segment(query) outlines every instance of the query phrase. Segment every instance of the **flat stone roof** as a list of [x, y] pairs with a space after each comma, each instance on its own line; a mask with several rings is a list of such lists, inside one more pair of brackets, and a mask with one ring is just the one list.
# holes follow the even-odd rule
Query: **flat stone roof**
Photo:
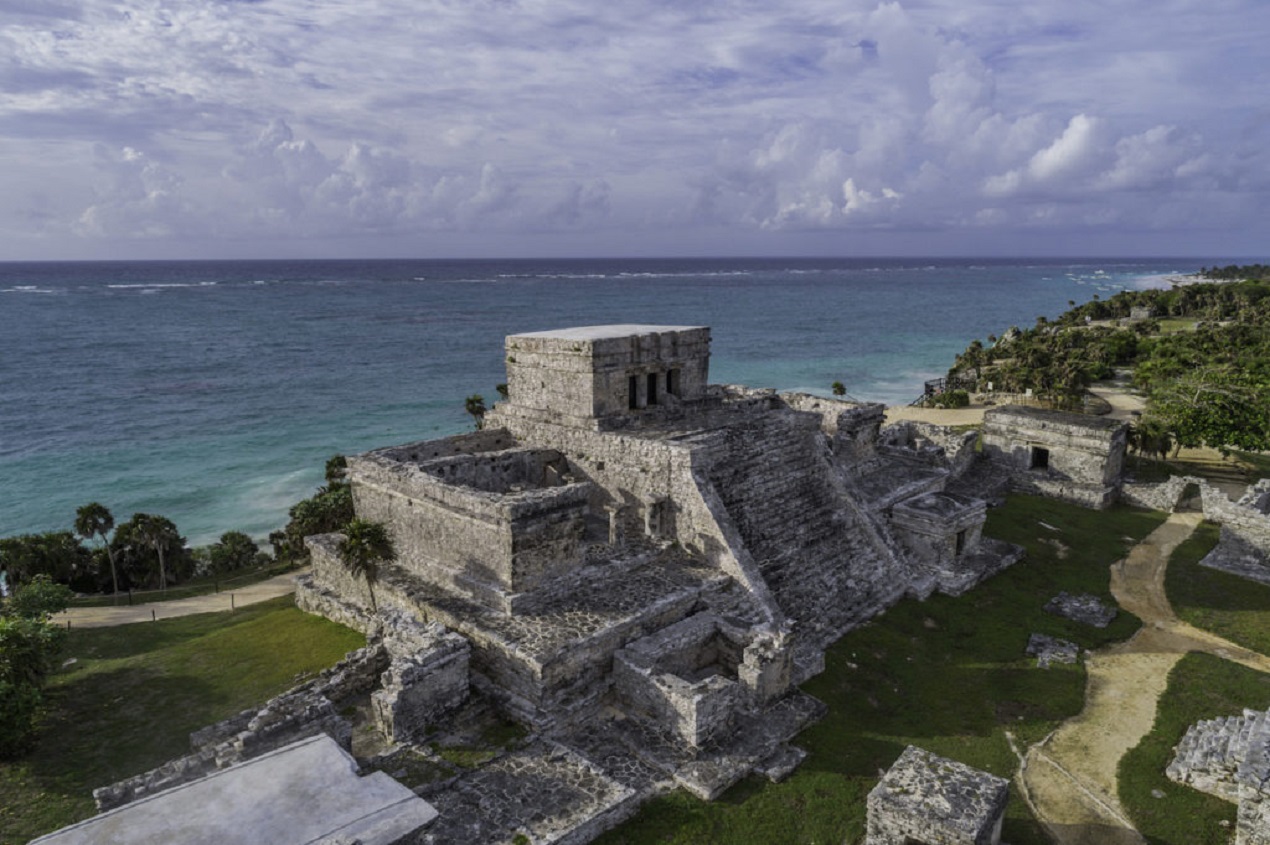
[[1007, 405], [989, 409], [985, 413], [985, 419], [994, 417], [1011, 416], [1023, 417], [1041, 421], [1053, 422], [1073, 426], [1111, 431], [1126, 425], [1124, 421], [1107, 417], [1019, 405]]
[[157, 793], [35, 840], [31, 845], [243, 845], [304, 845], [338, 835], [368, 845], [389, 845], [436, 819], [438, 811], [403, 785], [379, 771], [359, 778], [356, 761], [328, 736], [323, 733], [177, 787]]
[[593, 341], [652, 334], [672, 333], [708, 329], [708, 326], [690, 326], [635, 324], [608, 324], [610, 325], [583, 326], [517, 334], [509, 337], [523, 338], [554, 339], [576, 341]]

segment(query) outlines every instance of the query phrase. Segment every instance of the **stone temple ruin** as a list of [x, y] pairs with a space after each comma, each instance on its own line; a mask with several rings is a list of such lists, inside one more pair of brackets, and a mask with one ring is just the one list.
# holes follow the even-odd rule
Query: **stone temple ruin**
[[710, 331], [707, 327], [612, 325], [514, 335], [506, 339], [507, 394], [474, 433], [380, 449], [347, 459], [356, 515], [386, 525], [397, 553], [372, 583], [350, 574], [338, 558], [339, 534], [310, 537], [312, 572], [298, 582], [297, 605], [368, 633], [370, 644], [318, 679], [194, 736], [194, 754], [96, 793], [101, 809], [126, 805], [321, 732], [356, 752], [350, 715], [359, 699], [358, 732], [371, 725], [379, 745], [357, 756], [371, 770], [442, 735], [462, 733], [478, 713], [497, 712], [527, 731], [518, 747], [418, 789], [440, 815], [403, 841], [422, 843], [535, 842], [583, 843], [627, 817], [651, 796], [678, 787], [709, 801], [752, 771], [780, 780], [805, 757], [790, 741], [824, 709], [798, 686], [824, 669], [824, 648], [905, 596], [959, 594], [1019, 559], [1022, 549], [981, 535], [987, 507], [977, 491], [1008, 487], [1013, 469], [976, 454], [977, 434], [910, 422], [885, 427], [882, 405], [708, 383]]
[[[398, 553], [371, 588], [340, 565], [334, 535], [310, 538], [314, 569], [296, 594], [299, 606], [383, 637], [392, 662], [373, 704], [381, 729], [396, 742], [421, 741], [471, 690], [607, 783], [608, 804], [591, 814], [609, 824], [657, 790], [673, 784], [709, 800], [753, 770], [780, 777], [803, 757], [787, 743], [823, 709], [797, 686], [823, 669], [824, 647], [905, 595], [958, 594], [1020, 557], [1019, 549], [982, 536], [985, 502], [947, 488], [973, 457], [974, 436], [913, 427], [882, 433], [883, 406], [708, 384], [710, 331], [704, 327], [615, 325], [514, 335], [506, 339], [507, 395], [475, 433], [381, 449], [348, 459], [348, 475], [358, 516], [386, 524]], [[441, 813], [428, 841], [447, 841], [447, 796], [434, 796]]]

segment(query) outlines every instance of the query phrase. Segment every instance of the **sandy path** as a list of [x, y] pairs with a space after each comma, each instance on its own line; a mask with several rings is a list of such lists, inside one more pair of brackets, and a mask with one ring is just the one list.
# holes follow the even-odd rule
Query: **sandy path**
[[1117, 797], [1117, 765], [1125, 753], [1138, 744], [1153, 725], [1159, 698], [1166, 688], [1168, 672], [1188, 651], [1204, 651], [1270, 673], [1270, 659], [1177, 620], [1164, 592], [1164, 576], [1169, 555], [1199, 525], [1200, 513], [1175, 513], [1112, 568], [1112, 592], [1122, 607], [1143, 619], [1143, 628], [1127, 642], [1103, 650], [1089, 658], [1085, 709], [1045, 740], [1029, 749], [1017, 781], [1058, 845], [1139, 845], [1145, 842], [1129, 820]]
[[53, 622], [65, 625], [68, 621], [72, 627], [104, 627], [218, 611], [228, 611], [234, 608], [256, 603], [294, 592], [296, 578], [308, 570], [283, 574], [258, 583], [213, 594], [164, 602], [89, 608], [72, 608], [54, 616]]

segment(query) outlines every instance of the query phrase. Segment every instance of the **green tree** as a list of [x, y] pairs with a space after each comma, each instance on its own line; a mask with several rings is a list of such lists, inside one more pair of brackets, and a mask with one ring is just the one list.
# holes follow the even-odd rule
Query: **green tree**
[[259, 547], [251, 537], [242, 532], [230, 531], [222, 534], [218, 541], [208, 548], [208, 559], [212, 572], [218, 576], [232, 571], [249, 567], [256, 563]]
[[189, 560], [184, 541], [173, 522], [162, 516], [136, 512], [128, 522], [116, 528], [114, 541], [125, 562], [125, 571], [131, 570], [131, 575], [145, 583], [153, 583], [152, 576], [157, 572], [159, 589], [166, 589], [170, 567], [176, 575], [178, 568], [187, 569]]
[[13, 596], [8, 599], [4, 606], [4, 613], [10, 616], [45, 621], [54, 614], [65, 610], [74, 594], [69, 587], [54, 581], [46, 575], [37, 575], [26, 584], [15, 590]]
[[[76, 536], [68, 531], [60, 531], [0, 538], [0, 562], [8, 572], [11, 587], [15, 588], [39, 575], [45, 575], [56, 581], [69, 584], [75, 581], [92, 581], [91, 556]], [[95, 591], [95, 585], [90, 588]]]
[[67, 600], [70, 590], [41, 575], [15, 591], [0, 611], [0, 759], [15, 756], [31, 748], [42, 700], [42, 688], [46, 677], [54, 668], [65, 634], [61, 628], [46, 622], [47, 614]]
[[355, 518], [344, 527], [344, 536], [338, 546], [338, 553], [343, 564], [354, 577], [361, 577], [366, 580], [372, 611], [377, 609], [374, 586], [378, 579], [380, 565], [395, 559], [395, 550], [383, 524]]
[[834, 381], [831, 385], [831, 390], [834, 396], [839, 397], [845, 396], [847, 391], [845, 385], [840, 381]]
[[112, 593], [117, 597], [119, 590], [118, 577], [114, 551], [111, 547], [107, 534], [114, 528], [114, 518], [108, 508], [98, 502], [92, 502], [77, 509], [74, 530], [78, 536], [86, 540], [97, 537], [105, 550], [109, 563], [111, 575]]
[[474, 394], [469, 396], [465, 400], [465, 411], [472, 416], [475, 422], [475, 427], [479, 430], [483, 428], [484, 424], [484, 419], [487, 412], [484, 397], [479, 394]]
[[1151, 413], [1172, 432], [1178, 446], [1195, 447], [1205, 445], [1226, 452], [1231, 448], [1258, 451], [1270, 450], [1270, 382], [1258, 382], [1248, 376], [1225, 367], [1208, 366], [1195, 369], [1152, 392]]
[[347, 461], [346, 457], [342, 455], [335, 455], [326, 461], [324, 470], [324, 474], [328, 489], [337, 485], [346, 483]]

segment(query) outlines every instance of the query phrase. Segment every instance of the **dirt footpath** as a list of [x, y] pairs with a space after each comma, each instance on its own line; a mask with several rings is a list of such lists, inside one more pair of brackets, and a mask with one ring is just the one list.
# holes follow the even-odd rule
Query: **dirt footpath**
[[71, 627], [104, 627], [218, 611], [225, 611], [295, 592], [296, 578], [308, 570], [283, 574], [255, 584], [211, 594], [184, 599], [153, 603], [86, 608], [72, 608], [54, 616], [53, 622], [63, 625], [70, 623]]
[[1122, 607], [1143, 619], [1143, 627], [1131, 640], [1098, 652], [1087, 659], [1088, 680], [1085, 709], [1042, 742], [1030, 747], [1016, 781], [1058, 845], [1122, 845], [1146, 843], [1128, 818], [1117, 797], [1117, 766], [1126, 752], [1137, 745], [1153, 725], [1159, 699], [1166, 687], [1169, 670], [1189, 651], [1205, 651], [1270, 674], [1270, 659], [1177, 620], [1164, 591], [1164, 577], [1169, 556], [1194, 530], [1202, 518], [1198, 513], [1176, 513], [1134, 548], [1126, 559], [1113, 566], [1111, 590]]

